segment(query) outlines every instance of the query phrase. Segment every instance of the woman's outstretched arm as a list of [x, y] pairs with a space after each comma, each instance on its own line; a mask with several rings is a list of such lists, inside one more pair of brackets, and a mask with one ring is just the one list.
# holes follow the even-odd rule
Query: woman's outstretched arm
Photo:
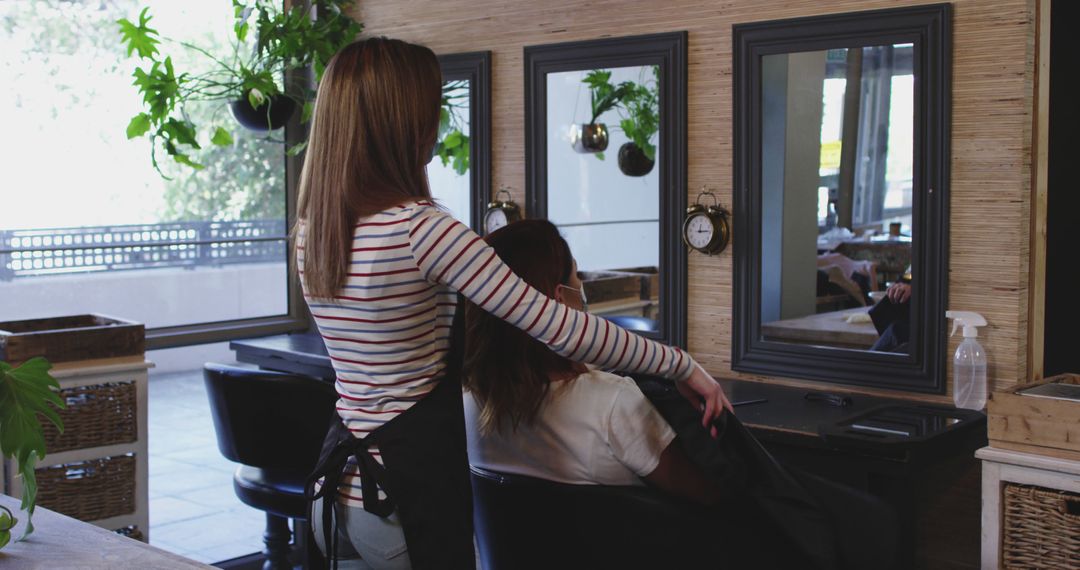
[[483, 309], [544, 343], [557, 353], [569, 359], [609, 369], [657, 375], [678, 381], [684, 395], [700, 397], [705, 423], [711, 422], [729, 405], [717, 383], [682, 350], [640, 337], [601, 318], [570, 308], [542, 294], [512, 272], [482, 238], [448, 214], [431, 206], [419, 205], [410, 222], [409, 236], [412, 252], [423, 277], [428, 281], [449, 286]]

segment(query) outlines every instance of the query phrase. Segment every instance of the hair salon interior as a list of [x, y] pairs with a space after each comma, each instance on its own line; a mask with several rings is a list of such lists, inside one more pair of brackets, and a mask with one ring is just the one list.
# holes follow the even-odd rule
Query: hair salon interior
[[[593, 568], [1080, 568], [1080, 361], [1073, 221], [1080, 199], [1066, 168], [1075, 149], [1078, 92], [1074, 86], [1076, 3], [1066, 0], [728, 0], [547, 0], [6, 0], [0, 3], [0, 47], [7, 137], [0, 146], [0, 568], [458, 568]], [[411, 139], [402, 110], [359, 101], [373, 115], [339, 113], [334, 84], [354, 41], [369, 41], [354, 74], [398, 70], [378, 80], [388, 93], [408, 75], [402, 54], [435, 54], [442, 80], [436, 140], [420, 139], [430, 197], [359, 220], [354, 246], [409, 233], [399, 244], [355, 248], [344, 291], [329, 305], [305, 298], [297, 265], [319, 252], [306, 180], [317, 186], [333, 152], [321, 132], [364, 133], [348, 147], [372, 165], [381, 150]], [[430, 442], [410, 454], [393, 445], [392, 425], [432, 426], [434, 403], [389, 421], [355, 406], [418, 380], [375, 370], [396, 364], [386, 341], [349, 336], [389, 322], [369, 305], [371, 276], [407, 272], [461, 290], [469, 306], [434, 318], [458, 340], [434, 341], [449, 386], [461, 361], [467, 430], [450, 429], [453, 453], [420, 479], [472, 490], [408, 501], [404, 464], [442, 452]], [[485, 244], [542, 296], [535, 319], [473, 294], [447, 253], [425, 243], [423, 223], [400, 215], [413, 210], [436, 227], [451, 216], [460, 240]], [[367, 502], [343, 491], [334, 515], [309, 508], [322, 485], [310, 475], [327, 464], [327, 427], [376, 424], [382, 453], [338, 453]], [[358, 251], [401, 248], [412, 243], [411, 268], [378, 272], [381, 261], [356, 261]], [[717, 380], [731, 411], [698, 403], [686, 374]], [[544, 321], [588, 347], [576, 360], [565, 342], [542, 345]], [[474, 524], [437, 516], [453, 494]], [[463, 557], [438, 550], [452, 526]], [[551, 303], [564, 309], [562, 325], [539, 318]]]

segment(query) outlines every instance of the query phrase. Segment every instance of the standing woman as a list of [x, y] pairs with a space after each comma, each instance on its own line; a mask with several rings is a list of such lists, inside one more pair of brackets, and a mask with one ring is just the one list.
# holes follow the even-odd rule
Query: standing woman
[[474, 568], [471, 507], [460, 380], [460, 351], [450, 351], [450, 331], [458, 293], [572, 360], [625, 371], [655, 374], [675, 380], [683, 394], [701, 405], [706, 426], [730, 405], [716, 382], [682, 350], [655, 343], [546, 297], [512, 273], [480, 237], [432, 203], [426, 173], [438, 131], [442, 81], [437, 57], [428, 48], [386, 38], [373, 38], [349, 45], [330, 60], [321, 81], [300, 183], [299, 218], [295, 229], [297, 262], [306, 300], [335, 367], [339, 420], [331, 426], [319, 465], [308, 484], [316, 542], [332, 558], [359, 568]]

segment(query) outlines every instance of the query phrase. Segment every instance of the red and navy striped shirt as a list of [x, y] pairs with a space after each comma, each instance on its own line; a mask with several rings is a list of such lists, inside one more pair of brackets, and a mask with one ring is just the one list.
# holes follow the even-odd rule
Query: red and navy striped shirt
[[[406, 410], [432, 390], [444, 370], [457, 293], [542, 342], [569, 359], [609, 369], [653, 374], [679, 380], [689, 376], [695, 364], [687, 353], [627, 332], [604, 319], [564, 306], [527, 285], [506, 266], [480, 236], [428, 201], [395, 207], [358, 221], [355, 227], [348, 280], [335, 299], [306, 298], [337, 374], [338, 412], [349, 429], [360, 438]], [[359, 480], [347, 474], [339, 491], [344, 504], [362, 506]], [[298, 265], [303, 268], [303, 226], [297, 242]]]

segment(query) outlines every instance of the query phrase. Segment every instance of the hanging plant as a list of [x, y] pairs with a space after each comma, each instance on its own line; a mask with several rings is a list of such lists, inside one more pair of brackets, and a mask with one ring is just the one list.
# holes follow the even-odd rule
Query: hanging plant
[[616, 86], [610, 82], [612, 72], [608, 70], [591, 70], [582, 81], [589, 89], [592, 115], [588, 123], [578, 126], [573, 143], [574, 149], [581, 153], [594, 153], [600, 161], [604, 159], [603, 151], [607, 148], [609, 141], [609, 132], [606, 124], [597, 122], [601, 115], [617, 107], [627, 91], [633, 85], [629, 82], [624, 82]]
[[470, 137], [463, 131], [467, 119], [462, 115], [468, 111], [469, 91], [469, 83], [466, 79], [444, 82], [440, 113], [440, 121], [437, 141], [434, 151], [435, 156], [439, 157], [443, 166], [451, 166], [458, 175], [464, 175], [469, 171], [470, 157]]
[[[191, 157], [208, 139], [210, 144], [225, 146], [233, 144], [232, 128], [224, 124], [197, 125], [186, 110], [189, 105], [210, 102], [230, 105], [237, 120], [246, 126], [267, 132], [281, 127], [298, 106], [303, 109], [301, 120], [306, 123], [312, 114], [315, 91], [308, 86], [285, 86], [283, 79], [291, 71], [313, 68], [317, 83], [331, 57], [360, 33], [362, 26], [347, 14], [353, 0], [326, 0], [317, 3], [317, 17], [312, 18], [315, 8], [297, 5], [282, 11], [280, 0], [232, 0], [234, 13], [231, 57], [214, 54], [204, 47], [163, 37], [149, 25], [153, 18], [146, 7], [140, 12], [137, 23], [124, 19], [118, 20], [119, 31], [128, 56], [136, 55], [142, 65], [134, 70], [134, 83], [143, 99], [143, 111], [132, 118], [127, 127], [128, 139], [147, 136], [151, 139], [151, 161], [160, 174], [157, 152], [163, 150], [178, 163], [197, 169], [204, 167]], [[197, 74], [175, 69], [172, 57], [161, 52], [160, 46], [191, 51], [206, 58], [210, 71]], [[287, 150], [291, 154], [299, 154], [307, 144], [301, 143]]]
[[621, 117], [620, 128], [630, 140], [619, 149], [619, 164], [621, 171], [630, 176], [643, 176], [651, 172], [656, 160], [656, 147], [653, 140], [659, 129], [659, 98], [658, 94], [659, 76], [659, 66], [651, 66], [652, 79], [633, 84], [628, 88], [621, 101], [620, 112]]
[[[3, 458], [14, 460], [18, 476], [22, 476], [22, 493], [20, 509], [27, 514], [27, 523], [20, 541], [33, 532], [31, 519], [36, 503], [37, 487], [34, 466], [46, 453], [44, 435], [39, 414], [54, 423], [62, 433], [63, 429], [62, 421], [54, 408], [64, 408], [65, 404], [58, 394], [59, 384], [49, 373], [51, 365], [45, 358], [34, 357], [15, 367], [6, 362], [0, 361], [0, 450]], [[10, 531], [17, 521], [10, 511], [0, 513], [0, 549], [10, 540]]]

